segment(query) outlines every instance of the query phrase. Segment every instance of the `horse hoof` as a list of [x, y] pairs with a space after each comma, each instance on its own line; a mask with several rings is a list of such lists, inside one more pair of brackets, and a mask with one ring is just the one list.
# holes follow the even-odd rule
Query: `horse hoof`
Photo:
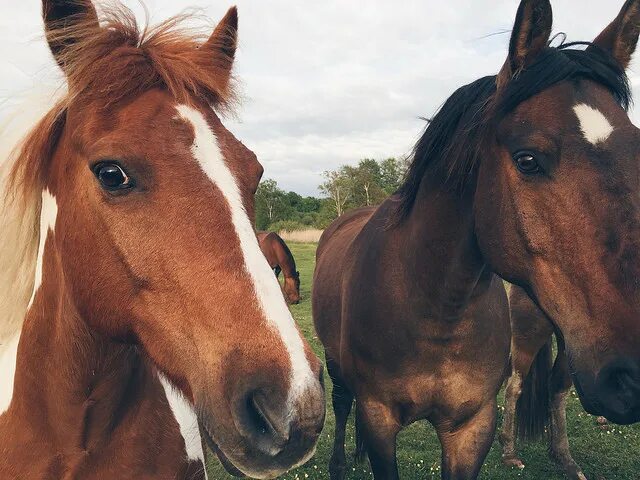
[[346, 466], [338, 466], [336, 467], [330, 466], [329, 470], [330, 476], [330, 480], [344, 480], [346, 476]]
[[336, 462], [330, 460], [329, 466], [330, 480], [344, 480], [346, 473], [346, 463], [338, 461]]
[[509, 456], [511, 457], [503, 457], [502, 462], [505, 466], [514, 467], [515, 467], [521, 470], [525, 468], [525, 464], [518, 458], [514, 456]]

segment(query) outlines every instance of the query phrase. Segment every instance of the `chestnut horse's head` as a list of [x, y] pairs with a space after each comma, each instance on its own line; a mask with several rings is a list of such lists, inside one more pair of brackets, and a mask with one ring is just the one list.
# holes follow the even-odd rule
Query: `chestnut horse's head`
[[237, 13], [232, 7], [210, 37], [201, 40], [176, 28], [177, 18], [140, 35], [129, 11], [109, 12], [101, 23], [90, 0], [43, 0], [43, 11], [50, 50], [67, 77], [69, 94], [40, 127], [54, 136], [45, 155], [33, 155], [15, 171], [24, 188], [41, 188], [45, 205], [56, 205], [54, 248], [66, 287], [82, 321], [97, 333], [119, 341], [134, 342], [145, 352], [164, 377], [180, 390], [196, 412], [202, 431], [222, 459], [247, 475], [272, 478], [309, 457], [324, 421], [324, 399], [320, 363], [300, 334], [280, 292], [279, 285], [260, 251], [252, 225], [254, 194], [263, 170], [255, 155], [224, 127], [215, 111], [229, 104], [232, 97], [231, 72], [236, 45]]
[[635, 50], [640, 28], [640, 0], [628, 0], [617, 18], [585, 49], [548, 46], [553, 22], [549, 0], [523, 0], [518, 11], [506, 64], [499, 75], [493, 100], [489, 144], [478, 163], [475, 209], [476, 231], [481, 250], [501, 276], [526, 288], [555, 325], [559, 335], [566, 343], [576, 387], [585, 408], [621, 424], [640, 421], [640, 133], [625, 112], [631, 98], [625, 71]]

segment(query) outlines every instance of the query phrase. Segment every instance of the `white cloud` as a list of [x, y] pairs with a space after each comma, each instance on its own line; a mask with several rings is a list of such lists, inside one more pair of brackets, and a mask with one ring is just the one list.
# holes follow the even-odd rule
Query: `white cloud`
[[[366, 157], [382, 158], [407, 153], [423, 127], [420, 116], [430, 116], [455, 88], [483, 75], [497, 73], [506, 55], [508, 34], [492, 34], [510, 30], [518, 4], [517, 0], [453, 0], [442, 2], [434, 0], [378, 1], [238, 0], [240, 20], [240, 46], [236, 67], [243, 86], [245, 100], [238, 119], [226, 119], [226, 126], [258, 155], [265, 167], [266, 177], [276, 178], [283, 187], [305, 194], [314, 194], [322, 171]], [[41, 36], [40, 0], [24, 0], [20, 2], [3, 2], [0, 15], [0, 97], [9, 98], [35, 84], [55, 81], [58, 73]], [[617, 13], [623, 2], [603, 2], [599, 0], [557, 0], [553, 2], [556, 31], [567, 31], [570, 40], [592, 39]], [[191, 6], [207, 6], [211, 0], [145, 0], [153, 19], [158, 21]], [[215, 21], [222, 17], [230, 3], [217, 1], [204, 11]], [[640, 77], [631, 70], [632, 84], [640, 86]], [[126, 4], [141, 12], [136, 0], [126, 0]]]

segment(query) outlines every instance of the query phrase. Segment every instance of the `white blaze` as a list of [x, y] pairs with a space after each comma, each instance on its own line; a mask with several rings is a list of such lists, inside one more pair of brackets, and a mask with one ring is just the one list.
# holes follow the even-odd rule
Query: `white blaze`
[[206, 480], [207, 478], [206, 465], [199, 428], [197, 417], [194, 410], [190, 404], [179, 391], [177, 391], [166, 377], [162, 373], [158, 373], [159, 379], [164, 389], [169, 404], [173, 414], [179, 426], [180, 433], [184, 440], [186, 452], [189, 460], [202, 462]]
[[[58, 209], [55, 198], [46, 188], [42, 193], [42, 199], [40, 217], [39, 243], [34, 283], [32, 294], [28, 306], [30, 308], [33, 302], [36, 293], [42, 282], [42, 276], [44, 249], [49, 233], [53, 234], [55, 227]], [[21, 331], [22, 330], [18, 330], [6, 346], [2, 345], [0, 349], [0, 414], [4, 413], [8, 408], [12, 399], [16, 366], [17, 352]]]
[[310, 387], [317, 381], [311, 370], [310, 365], [306, 357], [303, 341], [297, 329], [293, 318], [285, 302], [279, 285], [260, 248], [251, 222], [245, 210], [236, 180], [224, 160], [215, 135], [201, 112], [186, 105], [179, 105], [177, 109], [182, 118], [192, 125], [195, 132], [192, 153], [210, 180], [220, 189], [230, 208], [232, 221], [236, 231], [244, 258], [246, 272], [252, 280], [256, 298], [268, 323], [280, 336], [289, 355], [291, 366], [290, 388], [288, 400], [291, 405]]
[[606, 117], [598, 110], [586, 104], [579, 104], [574, 106], [574, 110], [579, 120], [582, 132], [587, 141], [594, 145], [604, 142], [609, 138], [614, 129], [613, 127]]

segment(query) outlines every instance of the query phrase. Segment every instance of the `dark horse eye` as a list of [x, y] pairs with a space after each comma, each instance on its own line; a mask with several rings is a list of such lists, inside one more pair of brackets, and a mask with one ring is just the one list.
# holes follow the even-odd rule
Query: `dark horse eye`
[[105, 189], [112, 190], [126, 189], [132, 186], [131, 180], [120, 166], [114, 163], [103, 162], [96, 165], [93, 169], [95, 175]]
[[541, 169], [534, 155], [528, 152], [523, 153], [519, 153], [514, 156], [514, 160], [519, 171], [524, 174], [529, 175], [540, 173]]

